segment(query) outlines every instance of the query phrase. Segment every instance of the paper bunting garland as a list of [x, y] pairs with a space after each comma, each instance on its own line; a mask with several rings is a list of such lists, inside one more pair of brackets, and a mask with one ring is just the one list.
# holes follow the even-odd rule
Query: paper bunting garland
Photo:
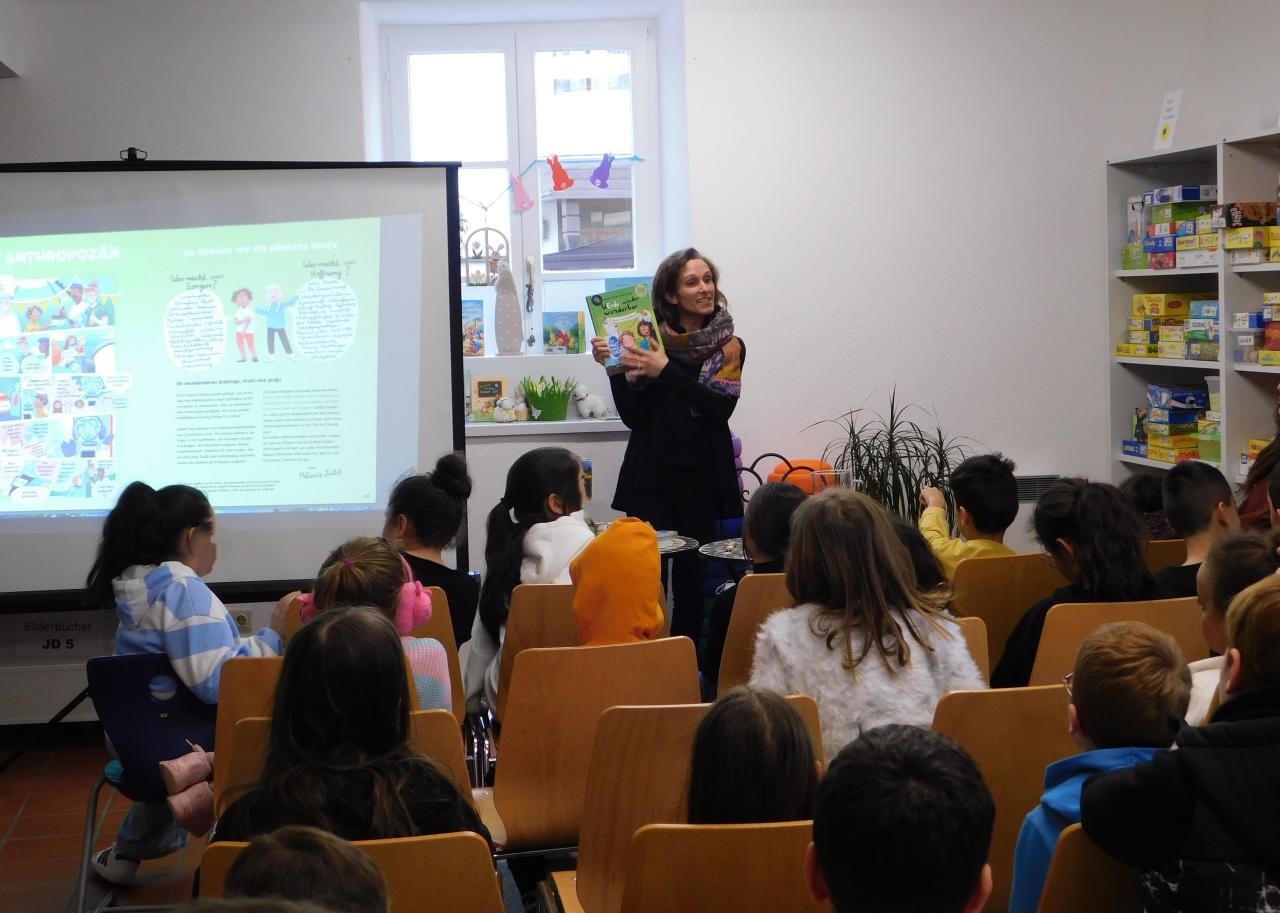
[[609, 153], [605, 153], [599, 165], [593, 172], [589, 180], [592, 185], [600, 189], [607, 189], [611, 166], [614, 156]]
[[528, 210], [534, 206], [534, 202], [529, 195], [523, 186], [521, 178], [514, 174], [509, 174], [509, 180], [513, 198], [513, 204], [516, 211], [522, 213]]

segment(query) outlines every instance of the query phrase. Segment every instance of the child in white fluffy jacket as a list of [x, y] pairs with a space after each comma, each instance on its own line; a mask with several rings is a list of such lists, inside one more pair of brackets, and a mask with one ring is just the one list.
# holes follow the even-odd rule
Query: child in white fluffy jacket
[[948, 590], [919, 591], [909, 553], [896, 533], [886, 510], [872, 499], [848, 489], [830, 489], [802, 504], [793, 515], [791, 545], [786, 564], [787, 586], [799, 605], [775, 613], [764, 622], [757, 637], [751, 685], [785, 694], [808, 693], [818, 704], [826, 760], [830, 762], [843, 746], [871, 728], [891, 723], [930, 726], [937, 702], [948, 691], [982, 689], [986, 686], [958, 627], [945, 610]]
[[524, 453], [509, 468], [504, 495], [487, 517], [486, 572], [463, 675], [468, 712], [479, 712], [481, 697], [496, 711], [501, 652], [511, 595], [518, 583], [570, 583], [569, 563], [594, 537], [581, 512], [585, 496], [581, 461], [565, 448], [543, 447]]

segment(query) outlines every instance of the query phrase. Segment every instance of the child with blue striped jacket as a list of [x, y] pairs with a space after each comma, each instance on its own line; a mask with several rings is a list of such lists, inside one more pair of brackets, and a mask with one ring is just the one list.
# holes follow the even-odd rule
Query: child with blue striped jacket
[[[118, 617], [115, 654], [166, 653], [178, 678], [200, 699], [211, 704], [218, 702], [221, 666], [231, 657], [276, 656], [282, 651], [287, 600], [278, 605], [271, 627], [242, 639], [230, 613], [201, 578], [212, 571], [217, 555], [214, 512], [203, 492], [186, 485], [172, 485], [156, 490], [139, 481], [127, 486], [104, 522], [102, 541], [87, 581], [87, 602], [94, 607], [114, 610]], [[103, 878], [116, 884], [131, 884], [141, 860], [164, 856], [185, 846], [187, 833], [175, 823], [166, 803], [136, 802], [120, 826], [115, 845], [94, 854], [93, 867]]]

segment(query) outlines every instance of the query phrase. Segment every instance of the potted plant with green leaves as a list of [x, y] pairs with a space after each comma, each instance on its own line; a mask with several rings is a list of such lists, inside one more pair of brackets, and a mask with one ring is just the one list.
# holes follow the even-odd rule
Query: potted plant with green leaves
[[530, 410], [531, 418], [540, 421], [558, 421], [566, 419], [568, 406], [577, 381], [572, 378], [561, 380], [541, 376], [536, 380], [526, 376], [521, 382], [521, 387]]
[[968, 454], [969, 438], [950, 435], [939, 426], [937, 416], [914, 404], [900, 405], [895, 388], [890, 394], [887, 415], [863, 407], [851, 410], [827, 421], [841, 428], [841, 435], [826, 447], [823, 457], [843, 478], [851, 478], [857, 488], [909, 522], [915, 523], [920, 513], [919, 492], [922, 486], [931, 485], [941, 488], [947, 501], [949, 515], [955, 517], [955, 506], [948, 482], [951, 472]]

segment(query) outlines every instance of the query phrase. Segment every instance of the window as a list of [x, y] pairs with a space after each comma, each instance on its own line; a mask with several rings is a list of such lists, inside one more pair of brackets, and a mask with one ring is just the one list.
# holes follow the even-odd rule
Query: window
[[[527, 334], [541, 339], [541, 313], [584, 309], [585, 296], [603, 289], [607, 281], [648, 276], [661, 256], [656, 95], [651, 26], [645, 22], [482, 26], [399, 27], [386, 29], [389, 151], [394, 158], [463, 162], [459, 183], [464, 299], [483, 302], [489, 316], [499, 263], [507, 262], [523, 298], [530, 283], [537, 305]], [[528, 206], [520, 211], [508, 174], [519, 175]], [[546, 160], [554, 158], [561, 170], [554, 172]], [[525, 351], [541, 351], [536, 343]]]

